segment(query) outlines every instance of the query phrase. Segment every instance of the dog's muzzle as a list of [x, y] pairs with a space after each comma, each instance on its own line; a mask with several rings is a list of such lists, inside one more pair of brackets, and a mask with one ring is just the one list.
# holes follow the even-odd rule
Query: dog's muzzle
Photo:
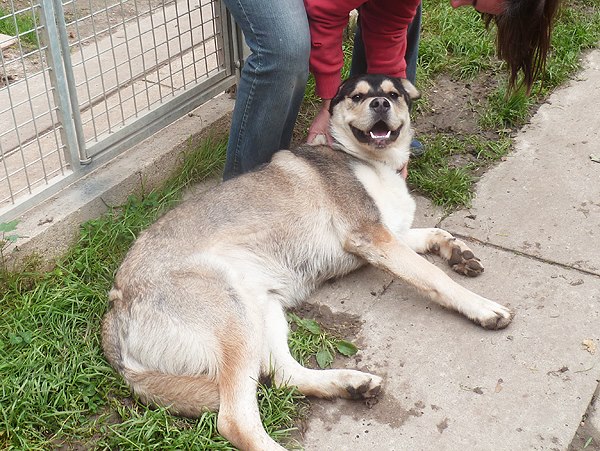
[[371, 112], [372, 117], [375, 122], [370, 130], [364, 131], [351, 125], [350, 126], [355, 137], [359, 142], [367, 144], [376, 148], [384, 148], [392, 142], [396, 140], [401, 130], [402, 126], [392, 130], [387, 121], [391, 107], [389, 100], [384, 97], [378, 97], [371, 99], [369, 105], [369, 109]]

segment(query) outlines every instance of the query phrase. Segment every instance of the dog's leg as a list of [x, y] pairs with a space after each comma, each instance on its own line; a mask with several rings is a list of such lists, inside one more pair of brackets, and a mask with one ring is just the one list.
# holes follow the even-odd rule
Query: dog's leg
[[400, 241], [384, 226], [380, 224], [370, 224], [349, 234], [346, 239], [344, 246], [347, 251], [360, 256], [373, 265], [385, 269], [414, 286], [419, 290], [444, 307], [458, 311], [487, 329], [500, 329], [505, 327], [510, 323], [512, 316], [510, 310], [503, 306], [476, 294], [459, 285], [433, 264], [422, 258], [405, 243]]
[[297, 386], [300, 392], [306, 395], [327, 398], [340, 397], [354, 399], [374, 397], [380, 392], [382, 380], [379, 376], [354, 370], [337, 369], [323, 370], [316, 370], [308, 369], [299, 364], [292, 356], [287, 343], [288, 325], [283, 311], [279, 303], [275, 300], [270, 300], [265, 310], [265, 353], [263, 365], [265, 371], [273, 371], [276, 385], [290, 385]]
[[259, 378], [261, 361], [259, 335], [251, 330], [259, 330], [250, 318], [246, 318], [250, 324], [239, 324], [232, 320], [227, 320], [227, 330], [223, 330], [218, 338], [221, 348], [221, 362], [217, 379], [219, 389], [220, 403], [217, 423], [218, 431], [236, 447], [245, 451], [281, 451], [285, 449], [268, 436], [261, 422], [257, 400], [257, 382]]
[[401, 237], [404, 242], [416, 252], [421, 253], [432, 253], [437, 254], [446, 260], [453, 270], [461, 274], [472, 277], [477, 276], [483, 272], [484, 268], [479, 259], [474, 254], [470, 248], [462, 241], [456, 238], [446, 231], [438, 228], [415, 228], [408, 231]]

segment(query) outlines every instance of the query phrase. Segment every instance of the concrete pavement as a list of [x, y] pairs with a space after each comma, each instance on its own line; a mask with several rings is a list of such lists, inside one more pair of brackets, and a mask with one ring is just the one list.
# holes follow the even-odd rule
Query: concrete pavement
[[[332, 450], [557, 450], [576, 449], [600, 450], [600, 420], [591, 401], [600, 379], [600, 256], [598, 249], [600, 230], [600, 165], [589, 157], [600, 150], [600, 51], [596, 50], [586, 57], [585, 68], [576, 79], [552, 95], [517, 137], [515, 149], [508, 159], [486, 173], [477, 186], [477, 195], [472, 207], [446, 217], [421, 198], [416, 226], [439, 226], [468, 240], [487, 268], [482, 276], [471, 280], [452, 273], [451, 277], [478, 293], [509, 306], [517, 313], [512, 324], [504, 331], [486, 331], [424, 299], [388, 275], [369, 268], [323, 288], [309, 302], [322, 303], [334, 312], [360, 316], [363, 326], [358, 338], [362, 352], [342, 366], [364, 368], [385, 377], [385, 390], [375, 405], [345, 401], [315, 401], [302, 442], [307, 449]], [[436, 265], [446, 269], [446, 264], [434, 258]], [[581, 425], [578, 441], [573, 438]]]

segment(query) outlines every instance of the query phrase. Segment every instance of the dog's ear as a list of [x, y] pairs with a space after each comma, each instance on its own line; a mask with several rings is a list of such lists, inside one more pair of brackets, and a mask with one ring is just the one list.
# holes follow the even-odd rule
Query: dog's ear
[[411, 82], [407, 79], [402, 78], [404, 79], [400, 79], [402, 85], [411, 100], [415, 100], [420, 98], [421, 94]]

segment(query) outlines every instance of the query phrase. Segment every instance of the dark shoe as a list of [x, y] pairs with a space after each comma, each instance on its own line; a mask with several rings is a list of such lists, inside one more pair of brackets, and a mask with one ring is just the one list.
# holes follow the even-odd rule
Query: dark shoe
[[425, 149], [421, 142], [416, 139], [413, 139], [411, 143], [410, 148], [411, 156], [415, 157], [419, 157], [421, 156], [425, 153]]

